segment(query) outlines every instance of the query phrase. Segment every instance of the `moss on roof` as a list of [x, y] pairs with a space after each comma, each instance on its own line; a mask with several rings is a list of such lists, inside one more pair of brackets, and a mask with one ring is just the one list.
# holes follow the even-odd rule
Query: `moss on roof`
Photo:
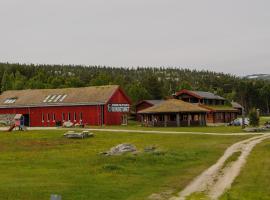
[[237, 112], [239, 111], [231, 106], [227, 105], [201, 105], [201, 107], [211, 110], [216, 111], [230, 111]]

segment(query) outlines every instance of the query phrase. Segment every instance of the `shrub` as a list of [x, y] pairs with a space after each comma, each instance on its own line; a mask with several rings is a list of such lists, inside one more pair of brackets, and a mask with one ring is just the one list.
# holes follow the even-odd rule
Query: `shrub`
[[105, 164], [103, 167], [104, 170], [109, 171], [116, 171], [121, 170], [124, 168], [118, 165], [112, 164]]
[[249, 115], [250, 125], [254, 127], [259, 126], [259, 122], [260, 118], [259, 120], [259, 114], [258, 114], [256, 109], [254, 107], [249, 113]]

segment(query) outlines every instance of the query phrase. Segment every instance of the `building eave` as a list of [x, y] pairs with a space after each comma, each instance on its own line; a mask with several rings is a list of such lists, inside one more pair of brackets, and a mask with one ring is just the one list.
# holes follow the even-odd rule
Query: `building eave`
[[105, 105], [105, 102], [80, 102], [78, 103], [59, 103], [43, 104], [32, 104], [18, 105], [20, 104], [16, 105], [0, 105], [0, 108], [21, 108], [38, 107], [53, 107], [70, 106], [86, 106], [101, 105]]

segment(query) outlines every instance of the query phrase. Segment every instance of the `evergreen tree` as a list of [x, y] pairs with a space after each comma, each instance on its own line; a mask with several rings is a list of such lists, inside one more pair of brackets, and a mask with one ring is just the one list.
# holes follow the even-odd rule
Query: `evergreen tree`
[[8, 90], [11, 90], [12, 88], [12, 80], [11, 78], [12, 74], [10, 74], [6, 71], [4, 71], [4, 73], [2, 77], [1, 86], [1, 92]]
[[20, 90], [24, 88], [24, 85], [26, 81], [26, 78], [18, 71], [16, 71], [13, 84], [13, 89], [18, 90]]
[[133, 101], [133, 103], [137, 103], [142, 100], [149, 99], [150, 97], [150, 96], [146, 89], [139, 83], [137, 83], [129, 85], [128, 90], [127, 88], [127, 93], [129, 96]]

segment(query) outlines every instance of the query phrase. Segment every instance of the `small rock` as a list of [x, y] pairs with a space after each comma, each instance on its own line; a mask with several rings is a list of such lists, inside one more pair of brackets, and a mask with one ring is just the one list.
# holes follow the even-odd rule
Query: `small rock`
[[147, 146], [149, 147], [145, 147], [144, 150], [146, 152], [153, 152], [158, 148], [155, 146]]

